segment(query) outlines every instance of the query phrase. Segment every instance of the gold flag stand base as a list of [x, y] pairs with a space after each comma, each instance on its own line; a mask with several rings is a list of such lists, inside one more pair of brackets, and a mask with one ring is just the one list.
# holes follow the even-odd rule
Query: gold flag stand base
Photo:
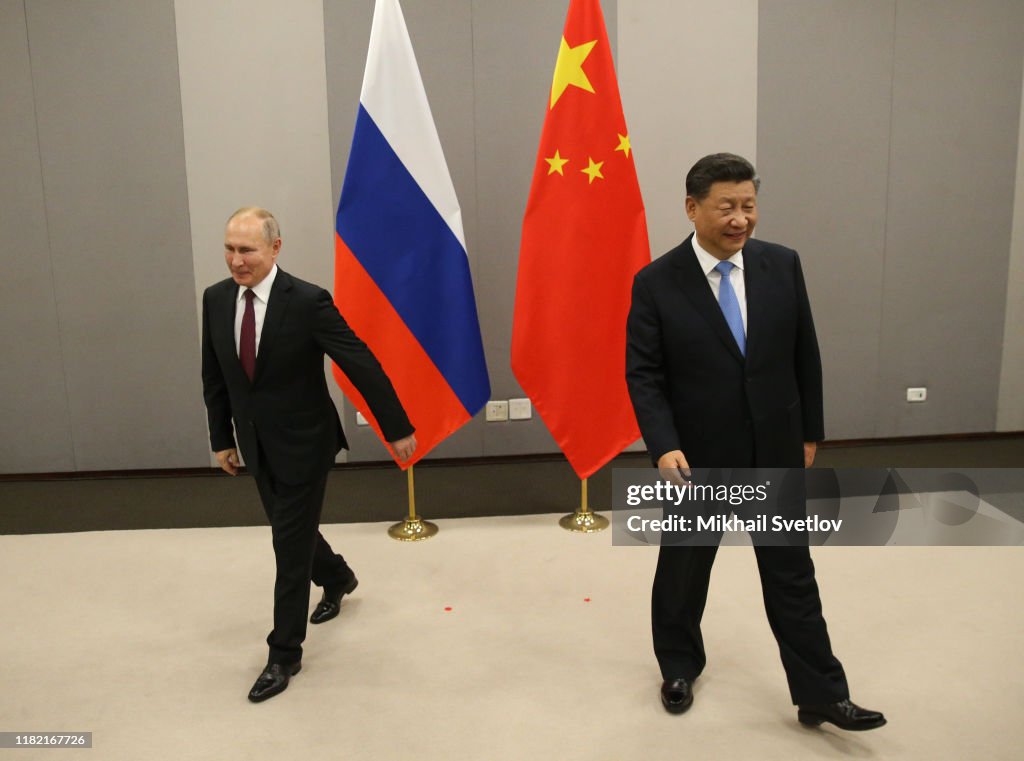
[[581, 506], [575, 513], [564, 516], [559, 520], [559, 525], [564, 529], [575, 532], [592, 533], [604, 530], [610, 525], [608, 519], [601, 515], [589, 511], [587, 496], [587, 479], [581, 479]]
[[400, 541], [420, 541], [431, 537], [438, 533], [439, 530], [437, 525], [428, 521], [424, 521], [417, 517], [405, 520], [391, 526], [388, 530], [388, 534], [393, 538]]
[[408, 477], [409, 501], [409, 516], [403, 521], [389, 527], [388, 533], [393, 539], [410, 542], [425, 540], [437, 534], [439, 529], [436, 524], [423, 520], [417, 516], [415, 509], [415, 500], [413, 466], [410, 466], [407, 471]]
[[577, 532], [592, 533], [606, 529], [609, 525], [608, 519], [601, 515], [588, 511], [579, 510], [575, 513], [563, 516], [559, 521], [559, 525], [564, 529]]

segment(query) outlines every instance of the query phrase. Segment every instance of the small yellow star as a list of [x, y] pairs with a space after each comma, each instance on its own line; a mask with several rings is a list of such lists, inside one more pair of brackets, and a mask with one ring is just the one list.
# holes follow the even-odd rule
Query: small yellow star
[[571, 49], [563, 36], [561, 41], [552, 84], [549, 109], [555, 105], [567, 88], [571, 85], [591, 93], [595, 92], [582, 66], [596, 44], [597, 39], [572, 48]]
[[604, 179], [603, 175], [600, 170], [604, 162], [594, 162], [592, 158], [588, 156], [589, 165], [586, 169], [579, 170], [583, 173], [587, 174], [589, 178], [589, 184], [592, 184], [595, 178]]
[[543, 159], [549, 163], [549, 169], [548, 176], [556, 172], [563, 176], [564, 176], [563, 166], [570, 160], [561, 158], [558, 150], [556, 150], [554, 157]]
[[619, 139], [619, 146], [614, 151], [623, 151], [627, 159], [630, 155], [631, 148], [629, 136], [616, 133]]

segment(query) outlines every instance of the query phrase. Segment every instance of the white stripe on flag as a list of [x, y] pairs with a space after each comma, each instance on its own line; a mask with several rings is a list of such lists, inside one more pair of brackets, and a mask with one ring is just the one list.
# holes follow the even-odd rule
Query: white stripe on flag
[[461, 212], [443, 153], [403, 15], [398, 0], [376, 0], [360, 101], [399, 158], [465, 249]]

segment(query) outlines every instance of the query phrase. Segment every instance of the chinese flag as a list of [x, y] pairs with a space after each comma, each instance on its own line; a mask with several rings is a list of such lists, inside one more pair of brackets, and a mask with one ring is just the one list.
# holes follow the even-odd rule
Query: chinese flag
[[586, 479], [640, 436], [625, 383], [625, 328], [634, 273], [651, 261], [646, 219], [599, 0], [571, 0], [557, 59], [522, 233], [512, 339], [512, 370], [579, 477]]

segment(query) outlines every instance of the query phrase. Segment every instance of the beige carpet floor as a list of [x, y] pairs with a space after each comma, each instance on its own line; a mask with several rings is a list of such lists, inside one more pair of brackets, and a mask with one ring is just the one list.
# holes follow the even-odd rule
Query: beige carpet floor
[[438, 537], [412, 546], [391, 541], [383, 524], [327, 525], [323, 532], [357, 570], [361, 584], [336, 620], [309, 630], [303, 669], [285, 693], [261, 705], [249, 704], [245, 695], [265, 660], [264, 636], [270, 624], [273, 565], [268, 527], [0, 536], [0, 731], [92, 731], [91, 750], [0, 750], [0, 758], [189, 759], [404, 759], [570, 761], [574, 759], [1017, 759], [1024, 744], [1024, 610], [1019, 597], [1024, 568], [1022, 548], [818, 548], [814, 557], [833, 644], [849, 675], [855, 702], [886, 712], [889, 726], [859, 734], [798, 726], [763, 608], [751, 549], [727, 546], [719, 553], [704, 623], [709, 662], [688, 715], [666, 715], [658, 700], [659, 676], [649, 643], [649, 592], [657, 551], [613, 546], [609, 534], [569, 535], [547, 516], [443, 520]]

